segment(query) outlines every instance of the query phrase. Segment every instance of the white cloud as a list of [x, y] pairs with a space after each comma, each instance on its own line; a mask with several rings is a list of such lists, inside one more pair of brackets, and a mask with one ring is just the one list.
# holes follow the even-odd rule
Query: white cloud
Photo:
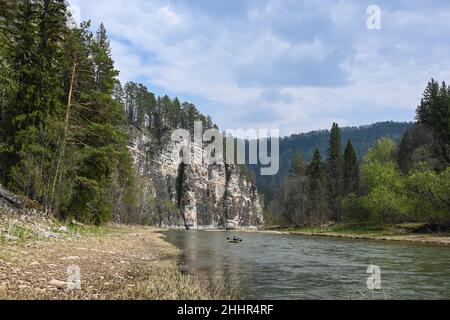
[[[387, 109], [412, 110], [418, 102], [424, 85], [432, 77], [444, 80], [450, 78], [448, 52], [450, 45], [444, 41], [424, 40], [430, 30], [441, 28], [441, 40], [449, 36], [447, 11], [435, 8], [436, 15], [447, 20], [436, 20], [430, 13], [403, 9], [389, 11], [381, 4], [383, 15], [383, 29], [376, 33], [371, 33], [365, 28], [366, 12], [357, 2], [312, 1], [297, 2], [265, 0], [248, 9], [247, 14], [234, 19], [229, 17], [221, 19], [204, 11], [192, 10], [188, 1], [183, 5], [170, 1], [154, 0], [106, 1], [70, 0], [71, 4], [82, 8], [83, 18], [91, 18], [95, 25], [103, 20], [112, 39], [113, 55], [121, 72], [121, 81], [142, 79], [148, 87], [156, 86], [176, 94], [182, 99], [199, 99], [204, 102], [198, 108], [210, 114], [222, 128], [238, 127], [281, 128], [283, 134], [329, 127], [333, 121], [340, 121], [341, 125], [353, 124], [352, 111], [382, 114]], [[347, 73], [347, 81], [331, 87], [315, 82], [308, 85], [308, 79], [315, 76], [315, 68], [324, 68], [324, 77], [334, 78], [336, 70], [341, 69]], [[302, 66], [306, 67], [316, 62], [309, 74], [299, 74], [303, 83], [277, 84], [277, 77], [283, 77], [284, 69], [295, 75], [295, 68]], [[256, 81], [249, 84], [240, 84], [239, 75], [249, 65], [252, 71], [269, 70], [262, 76], [274, 78], [270, 82]], [[269, 99], [267, 93], [276, 91], [276, 98]], [[392, 116], [386, 112], [386, 121]], [[299, 6], [295, 11], [291, 6]], [[290, 26], [298, 24], [298, 29]]]
[[169, 5], [157, 9], [157, 14], [162, 16], [164, 22], [169, 26], [176, 25], [182, 22], [182, 16], [172, 11]]

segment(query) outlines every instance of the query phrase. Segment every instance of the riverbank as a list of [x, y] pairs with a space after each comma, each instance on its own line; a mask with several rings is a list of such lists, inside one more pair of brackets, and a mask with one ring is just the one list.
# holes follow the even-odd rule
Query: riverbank
[[305, 236], [327, 237], [370, 240], [387, 241], [397, 241], [429, 244], [450, 245], [450, 233], [425, 232], [419, 231], [427, 228], [422, 224], [412, 224], [401, 224], [392, 226], [380, 227], [353, 225], [338, 224], [325, 226], [321, 228], [305, 227], [267, 227], [261, 232], [274, 232], [284, 234], [300, 235]]
[[[217, 291], [211, 290], [206, 283], [193, 276], [182, 274], [178, 265], [181, 251], [165, 241], [157, 229], [148, 227], [111, 225], [102, 227], [87, 226], [75, 223], [63, 225], [55, 220], [28, 216], [9, 216], [0, 214], [0, 299], [147, 299], [151, 300], [206, 299], [225, 298]], [[77, 272], [78, 267], [80, 272], [80, 290], [71, 290], [68, 286], [68, 272]], [[74, 281], [71, 288], [76, 287], [78, 282]]]

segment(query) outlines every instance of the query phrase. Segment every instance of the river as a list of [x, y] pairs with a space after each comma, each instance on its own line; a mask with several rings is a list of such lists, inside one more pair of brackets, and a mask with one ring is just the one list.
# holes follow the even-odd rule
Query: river
[[[217, 288], [221, 288], [244, 299], [434, 299], [450, 299], [450, 247], [391, 242], [357, 240], [262, 233], [250, 233], [199, 231], [165, 231], [166, 240], [183, 250], [181, 269], [185, 272], [197, 275]], [[381, 289], [369, 289], [367, 281], [370, 276], [367, 269], [371, 265], [380, 267], [380, 274], [371, 279], [379, 282]], [[241, 237], [244, 242], [237, 244], [229, 243], [226, 238], [235, 236]]]

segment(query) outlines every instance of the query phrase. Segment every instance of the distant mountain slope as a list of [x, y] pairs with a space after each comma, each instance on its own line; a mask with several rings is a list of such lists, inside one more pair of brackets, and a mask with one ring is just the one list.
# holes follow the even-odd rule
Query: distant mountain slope
[[[272, 199], [272, 194], [283, 179], [289, 172], [293, 157], [297, 151], [301, 151], [306, 161], [310, 161], [314, 152], [318, 146], [323, 156], [326, 156], [330, 134], [329, 130], [321, 130], [307, 133], [296, 134], [281, 139], [280, 144], [280, 170], [277, 176], [257, 176], [257, 182], [259, 190], [265, 195], [267, 200]], [[364, 155], [375, 142], [377, 140], [383, 137], [389, 137], [396, 141], [400, 140], [404, 133], [412, 124], [407, 122], [384, 122], [358, 127], [347, 127], [341, 128], [342, 140], [342, 145], [343, 149], [350, 138], [360, 160]], [[250, 166], [255, 173], [259, 171], [257, 166]]]

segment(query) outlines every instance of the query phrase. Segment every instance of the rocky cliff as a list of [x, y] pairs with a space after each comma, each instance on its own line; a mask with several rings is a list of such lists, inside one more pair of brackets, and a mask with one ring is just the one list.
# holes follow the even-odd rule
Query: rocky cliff
[[[256, 227], [263, 223], [262, 207], [256, 186], [244, 176], [238, 166], [230, 165], [214, 165], [208, 166], [199, 161], [195, 161], [188, 165], [182, 164], [173, 152], [179, 148], [176, 142], [170, 141], [170, 133], [165, 135], [161, 144], [157, 143], [148, 132], [134, 129], [130, 141], [130, 146], [136, 165], [145, 181], [151, 185], [156, 198], [170, 201], [177, 209], [160, 218], [159, 224], [168, 227], [173, 227], [199, 229], [211, 229], [222, 228], [235, 229]], [[201, 149], [202, 146], [192, 143], [192, 149]]]

